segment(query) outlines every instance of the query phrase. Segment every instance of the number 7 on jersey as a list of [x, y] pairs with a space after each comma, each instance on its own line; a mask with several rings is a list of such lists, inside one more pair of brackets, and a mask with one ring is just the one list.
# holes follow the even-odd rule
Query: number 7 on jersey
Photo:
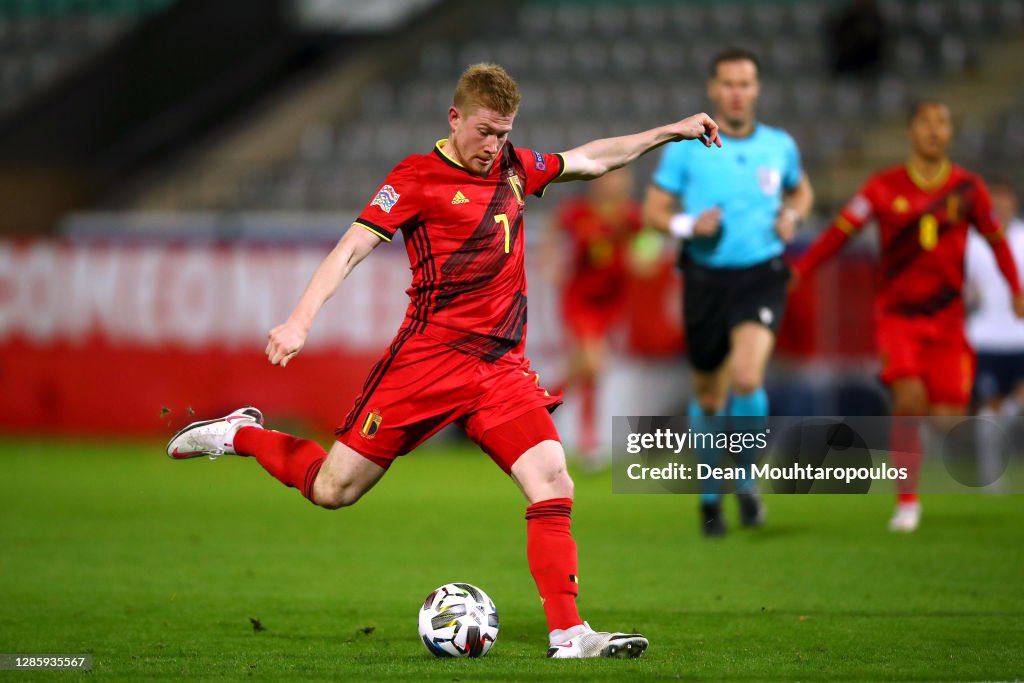
[[494, 219], [496, 223], [500, 223], [504, 229], [504, 253], [510, 253], [510, 228], [507, 214], [495, 214]]

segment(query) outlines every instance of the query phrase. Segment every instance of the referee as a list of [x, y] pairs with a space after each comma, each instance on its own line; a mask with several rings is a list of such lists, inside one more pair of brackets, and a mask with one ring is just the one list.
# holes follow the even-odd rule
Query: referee
[[[644, 223], [682, 239], [680, 265], [684, 278], [684, 322], [695, 397], [688, 408], [694, 429], [716, 427], [715, 417], [760, 417], [769, 415], [768, 397], [763, 387], [765, 370], [784, 311], [789, 270], [781, 255], [802, 220], [810, 213], [814, 192], [802, 167], [798, 148], [790, 134], [757, 121], [755, 111], [760, 89], [758, 59], [751, 51], [733, 48], [717, 54], [712, 62], [707, 87], [723, 143], [721, 154], [695, 155], [693, 146], [674, 144], [667, 145], [644, 200]], [[702, 530], [708, 536], [721, 536], [726, 530], [721, 508], [720, 482], [706, 482], [701, 495]], [[754, 527], [763, 524], [764, 512], [752, 479], [737, 481], [741, 524]], [[713, 449], [698, 452], [701, 462], [716, 466], [721, 454]], [[750, 464], [754, 454], [744, 453], [737, 464]]]

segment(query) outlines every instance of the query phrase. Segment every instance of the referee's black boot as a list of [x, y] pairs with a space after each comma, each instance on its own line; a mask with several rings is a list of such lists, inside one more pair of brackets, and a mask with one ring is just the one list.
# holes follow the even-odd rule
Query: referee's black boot
[[711, 537], [720, 537], [725, 535], [726, 531], [726, 527], [722, 513], [720, 498], [717, 502], [701, 502], [701, 528], [704, 536]]
[[737, 498], [739, 502], [740, 519], [742, 526], [749, 528], [755, 528], [763, 526], [765, 518], [765, 509], [759, 495], [756, 491], [737, 492]]

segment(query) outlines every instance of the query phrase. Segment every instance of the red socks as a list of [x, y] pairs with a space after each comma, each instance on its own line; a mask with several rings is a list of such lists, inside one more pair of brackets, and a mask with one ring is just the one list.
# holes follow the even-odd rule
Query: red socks
[[528, 506], [525, 517], [527, 521], [527, 556], [530, 569], [541, 597], [550, 630], [567, 629], [582, 623], [576, 605], [578, 590], [577, 567], [577, 547], [570, 530], [572, 498], [560, 498], [542, 501]]
[[287, 486], [296, 488], [313, 503], [313, 485], [326, 457], [326, 451], [318, 444], [312, 441], [294, 437], [286, 433], [254, 427], [243, 427], [238, 430], [234, 438], [234, 449], [238, 454], [255, 457], [267, 472]]
[[917, 486], [918, 476], [922, 460], [922, 447], [920, 435], [920, 420], [909, 416], [893, 416], [890, 448], [893, 467], [899, 468], [906, 467], [908, 474], [908, 479], [896, 482], [899, 503], [911, 503], [917, 500]]

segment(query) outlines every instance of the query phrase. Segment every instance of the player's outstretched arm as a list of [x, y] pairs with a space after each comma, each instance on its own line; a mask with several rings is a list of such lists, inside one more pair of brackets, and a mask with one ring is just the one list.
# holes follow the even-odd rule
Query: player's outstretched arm
[[707, 148], [713, 144], [721, 147], [717, 124], [704, 112], [671, 124], [631, 135], [595, 140], [561, 154], [565, 163], [564, 171], [554, 182], [592, 179], [628, 164], [644, 154], [666, 143], [684, 140], [700, 140]]
[[330, 253], [318, 267], [289, 317], [285, 322], [275, 327], [269, 332], [266, 352], [270, 363], [284, 367], [301, 350], [315, 317], [323, 305], [334, 293], [353, 268], [382, 242], [381, 238], [359, 225], [353, 224]]
[[791, 271], [790, 290], [794, 289], [814, 270], [820, 265], [831, 258], [840, 251], [850, 237], [851, 226], [841, 215], [823, 231], [798, 261], [792, 266]]
[[[824, 262], [831, 258], [842, 249], [851, 236], [860, 231], [875, 215], [874, 202], [872, 198], [881, 182], [874, 175], [862, 186], [858, 192], [844, 207], [826, 229], [822, 232], [799, 260], [791, 268], [790, 290], [795, 289], [803, 279]], [[807, 198], [808, 203], [813, 202], [813, 190]]]

